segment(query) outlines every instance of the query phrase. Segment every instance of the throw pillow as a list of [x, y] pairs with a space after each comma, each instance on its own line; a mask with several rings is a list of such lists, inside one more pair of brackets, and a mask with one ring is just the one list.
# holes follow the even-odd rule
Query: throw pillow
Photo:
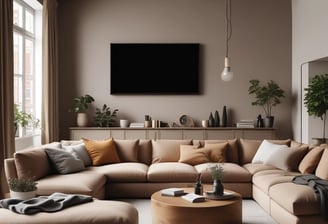
[[119, 163], [120, 161], [114, 142], [112, 138], [107, 140], [91, 140], [83, 138], [83, 141], [92, 161], [92, 164], [96, 166], [99, 165], [109, 164], [114, 163]]
[[322, 179], [328, 180], [328, 161], [327, 163], [328, 159], [328, 147], [326, 147], [321, 157], [320, 161], [316, 170], [315, 175]]
[[208, 144], [219, 143], [223, 143], [228, 142], [228, 144], [226, 152], [226, 162], [237, 163], [239, 164], [239, 153], [238, 140], [236, 139], [232, 139], [230, 140], [205, 140], [205, 145]]
[[64, 146], [63, 144], [62, 148], [66, 150], [69, 150], [69, 152], [75, 152], [77, 154], [78, 158], [82, 160], [84, 164], [85, 167], [88, 166], [92, 165], [92, 162], [90, 157], [85, 147], [84, 143], [80, 143], [80, 144]]
[[152, 163], [163, 162], [176, 162], [179, 160], [180, 156], [180, 145], [190, 145], [192, 144], [192, 140], [152, 140], [152, 146], [153, 152]]
[[222, 163], [226, 162], [226, 156], [229, 143], [227, 142], [222, 142], [224, 143], [206, 144], [205, 145], [204, 149], [208, 151], [209, 161], [211, 162], [218, 163]]
[[45, 148], [45, 151], [52, 162], [57, 171], [61, 174], [67, 174], [76, 172], [80, 171], [84, 169], [84, 164], [82, 160], [78, 159], [76, 155], [70, 153], [64, 150], [53, 148]]
[[284, 145], [273, 144], [267, 140], [263, 140], [257, 151], [254, 156], [252, 160], [252, 163], [266, 163], [266, 162], [271, 156], [276, 151], [288, 148], [288, 146]]
[[138, 160], [138, 152], [139, 140], [116, 140], [115, 138], [114, 142], [121, 162], [137, 162]]
[[322, 154], [324, 150], [324, 147], [318, 146], [309, 151], [302, 160], [299, 165], [299, 171], [303, 174], [313, 174], [315, 171], [320, 161]]
[[262, 141], [260, 140], [253, 140], [243, 139], [239, 139], [240, 145], [240, 164], [242, 165], [252, 162], [252, 160]]
[[291, 148], [287, 146], [283, 146], [283, 148], [276, 150], [272, 153], [271, 153], [269, 159], [268, 157], [264, 163], [266, 165], [270, 165], [282, 170], [289, 171], [297, 171], [300, 162], [306, 153], [308, 149], [308, 147], [306, 146], [294, 148]]
[[191, 165], [195, 165], [203, 163], [209, 162], [209, 151], [203, 148], [197, 148], [197, 146], [189, 145], [180, 145], [180, 158], [178, 162], [182, 163], [186, 163]]

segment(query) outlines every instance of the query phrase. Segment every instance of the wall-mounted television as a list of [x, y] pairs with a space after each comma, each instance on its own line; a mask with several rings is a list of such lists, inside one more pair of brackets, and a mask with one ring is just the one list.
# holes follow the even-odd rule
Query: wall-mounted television
[[199, 48], [200, 44], [196, 43], [110, 43], [110, 93], [113, 94], [199, 94]]

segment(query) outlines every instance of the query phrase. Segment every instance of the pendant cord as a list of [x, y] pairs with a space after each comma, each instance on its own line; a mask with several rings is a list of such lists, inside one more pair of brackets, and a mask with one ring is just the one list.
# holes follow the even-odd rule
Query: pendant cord
[[226, 57], [228, 57], [229, 53], [229, 42], [231, 38], [232, 34], [232, 28], [231, 13], [232, 9], [231, 11], [231, 0], [226, 0], [226, 36], [227, 34], [226, 39]]

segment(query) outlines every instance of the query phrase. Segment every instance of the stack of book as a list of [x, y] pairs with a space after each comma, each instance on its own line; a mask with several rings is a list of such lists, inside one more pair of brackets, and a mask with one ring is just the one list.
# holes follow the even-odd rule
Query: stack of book
[[133, 122], [130, 124], [130, 128], [144, 128], [145, 127], [144, 123], [141, 123]]
[[239, 128], [253, 128], [255, 127], [254, 122], [253, 120], [239, 120], [241, 121], [237, 122], [236, 127]]
[[184, 190], [180, 188], [169, 188], [161, 190], [161, 195], [164, 196], [179, 196], [184, 195]]

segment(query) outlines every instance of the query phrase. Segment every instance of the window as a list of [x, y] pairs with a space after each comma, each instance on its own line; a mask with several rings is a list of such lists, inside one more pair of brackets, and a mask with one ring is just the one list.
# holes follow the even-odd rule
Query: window
[[[36, 119], [40, 120], [41, 102], [40, 95], [41, 97], [41, 69], [36, 66], [37, 64], [40, 68], [41, 62], [41, 28], [40, 30], [41, 24], [42, 6], [35, 0], [13, 0], [13, 17], [14, 33], [13, 37], [14, 49], [14, 103], [17, 104], [20, 110], [32, 115]], [[19, 137], [31, 135], [35, 134], [36, 130], [38, 130], [31, 122], [28, 126], [19, 129]]]

